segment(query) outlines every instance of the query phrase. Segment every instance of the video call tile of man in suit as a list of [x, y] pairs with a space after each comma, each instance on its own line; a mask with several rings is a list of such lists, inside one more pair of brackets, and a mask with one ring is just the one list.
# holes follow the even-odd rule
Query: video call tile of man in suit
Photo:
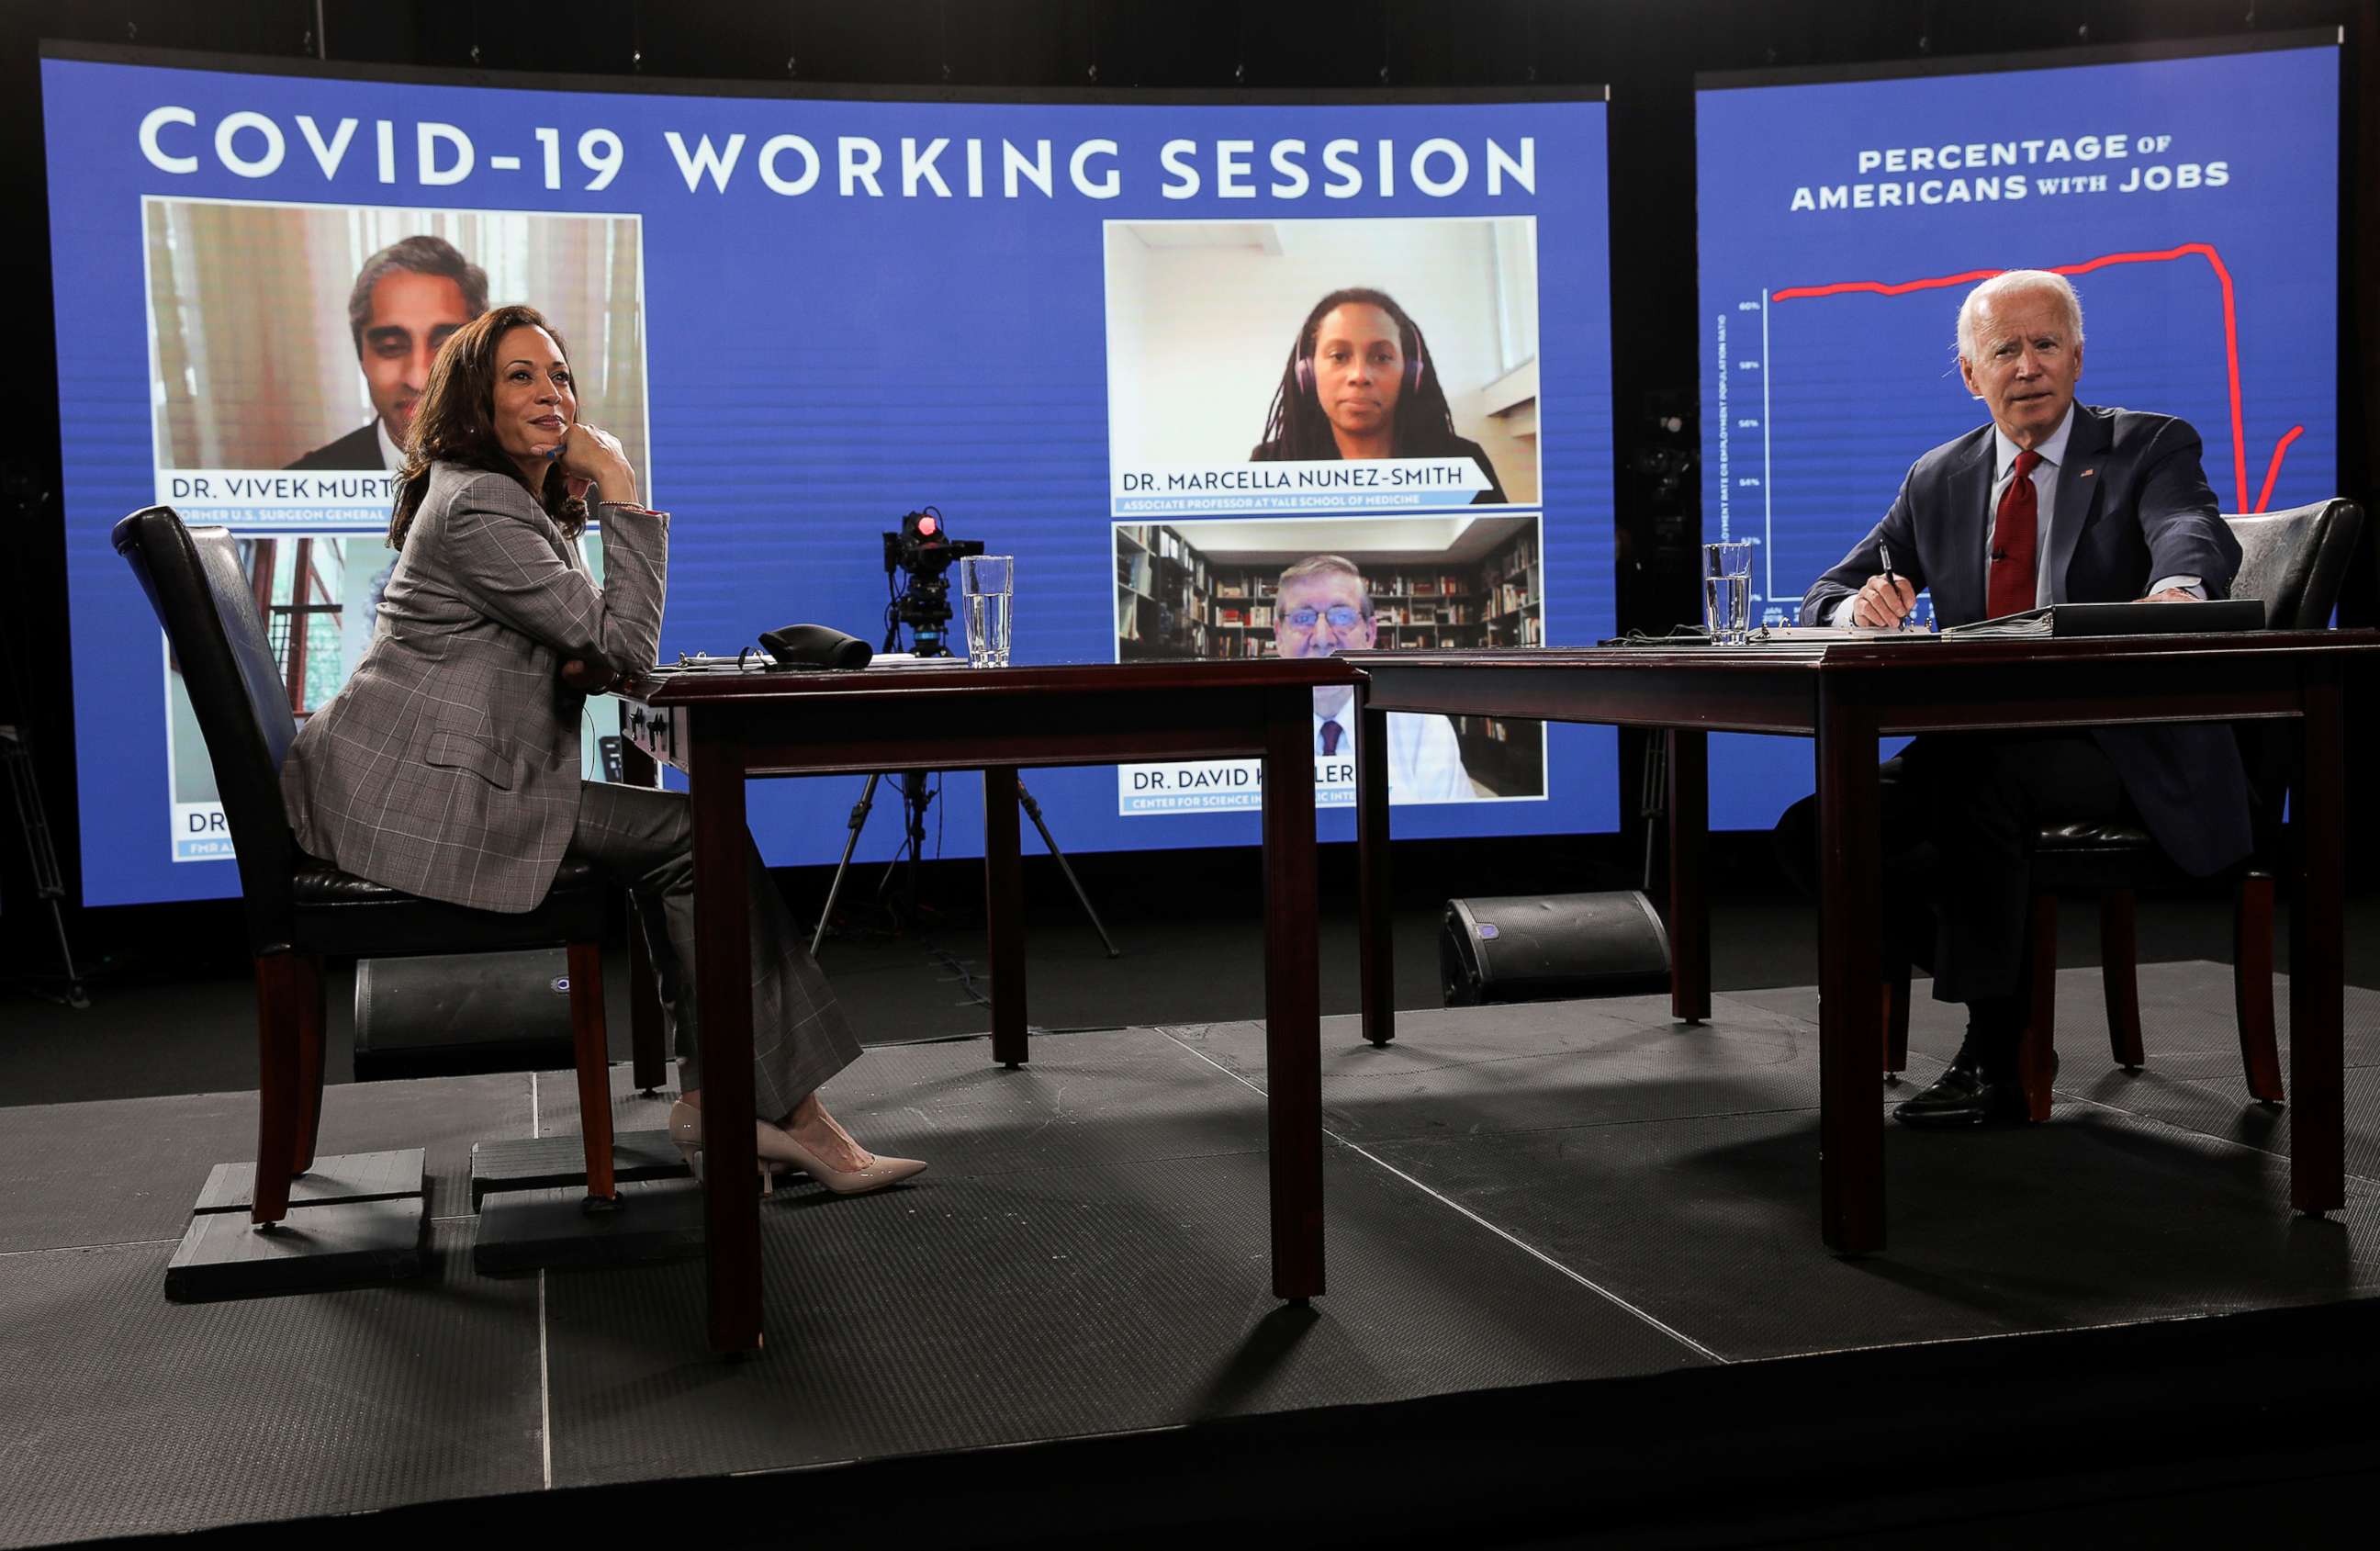
[[359, 273], [349, 298], [349, 322], [358, 361], [375, 413], [373, 420], [286, 466], [292, 470], [387, 470], [401, 467], [412, 416], [438, 350], [455, 332], [488, 309], [488, 284], [485, 273], [443, 238], [419, 234], [401, 239], [372, 255]]
[[[1306, 557], [1284, 570], [1280, 578], [1273, 616], [1275, 651], [1285, 657], [1328, 657], [1342, 650], [1371, 649], [1377, 639], [1377, 619], [1359, 568], [1344, 557], [1325, 554]], [[1453, 724], [1445, 715], [1401, 714], [1389, 716], [1389, 787], [1393, 800], [1403, 802], [1467, 802], [1476, 794], [1463, 766]], [[1346, 780], [1353, 781], [1355, 726], [1352, 685], [1330, 685], [1314, 689], [1315, 750], [1320, 757], [1343, 761]]]
[[[1961, 381], [1990, 414], [1990, 423], [1918, 457], [1884, 519], [1804, 596], [1801, 623], [1893, 627], [1904, 621], [1920, 588], [1931, 588], [1937, 620], [1947, 626], [2057, 603], [2227, 597], [2241, 555], [2204, 474], [2198, 433], [2176, 417], [2076, 403], [2083, 359], [2082, 309], [2070, 282], [2051, 273], [2021, 270], [1985, 280], [1964, 299], [1957, 330]], [[1931, 968], [1936, 1000], [1967, 1005], [1968, 1034], [1949, 1072], [1894, 1111], [1906, 1125], [1970, 1126], [2024, 1114], [2014, 1067], [2023, 1023], [2023, 936], [2030, 892], [2026, 841], [2044, 823], [2119, 818], [2143, 823], [2184, 870], [2206, 877], [2250, 853], [2249, 793], [2233, 733], [2220, 724], [1923, 736], [1884, 767], [1880, 819], [1887, 863], [1884, 960]], [[1815, 801], [1805, 798], [1779, 822], [1779, 860], [1815, 893]]]

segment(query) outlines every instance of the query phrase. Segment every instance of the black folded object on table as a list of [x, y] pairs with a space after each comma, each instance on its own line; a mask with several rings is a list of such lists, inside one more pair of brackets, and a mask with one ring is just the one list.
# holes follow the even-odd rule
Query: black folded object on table
[[759, 635], [759, 645], [782, 666], [834, 669], [856, 669], [868, 666], [873, 652], [866, 641], [822, 624], [795, 624]]

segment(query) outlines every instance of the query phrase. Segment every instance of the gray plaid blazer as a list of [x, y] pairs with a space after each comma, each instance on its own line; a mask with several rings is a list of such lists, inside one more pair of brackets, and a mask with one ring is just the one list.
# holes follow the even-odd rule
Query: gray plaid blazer
[[298, 845], [344, 871], [420, 896], [495, 912], [524, 913], [542, 902], [575, 829], [580, 796], [582, 696], [560, 684], [560, 662], [575, 657], [622, 673], [654, 664], [665, 587], [668, 516], [607, 504], [601, 508], [607, 582], [599, 588], [573, 544], [514, 478], [455, 464], [438, 463], [383, 595], [373, 641], [345, 687], [298, 732], [280, 777]]

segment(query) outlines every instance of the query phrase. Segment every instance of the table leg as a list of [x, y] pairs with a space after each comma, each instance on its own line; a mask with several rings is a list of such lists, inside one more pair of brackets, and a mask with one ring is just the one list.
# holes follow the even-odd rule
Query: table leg
[[[1268, 734], [1263, 768], [1262, 830], [1265, 876], [1267, 1047], [1271, 1242], [1274, 1293], [1284, 1300], [1306, 1300], [1324, 1291], [1315, 804], [1310, 690], [1300, 687], [1268, 694]], [[1361, 742], [1382, 746], [1368, 726]]]
[[1382, 1048], [1394, 1037], [1394, 976], [1390, 849], [1390, 830], [1387, 771], [1387, 713], [1363, 709], [1357, 744], [1358, 907], [1361, 1014], [1364, 1037]]
[[757, 1350], [762, 1343], [753, 1073], [746, 782], [742, 745], [724, 729], [713, 731], [714, 719], [681, 709], [690, 723], [692, 748], [689, 787], [694, 858], [694, 912], [698, 929], [696, 959], [703, 1110], [706, 1250], [710, 1296], [710, 1339], [714, 1350], [730, 1353]]
[[1876, 944], [1881, 928], [1878, 742], [1874, 711], [1822, 684], [1817, 715], [1816, 775], [1820, 821], [1821, 1165], [1822, 1229], [1825, 1243], [1841, 1254], [1858, 1254], [1883, 1248], [1882, 1111], [1876, 1093], [1877, 1053], [1884, 1039]]
[[1710, 1013], [1708, 902], [1705, 885], [1707, 830], [1707, 733], [1675, 728], [1667, 732], [1667, 805], [1670, 833], [1670, 906], [1668, 927], [1671, 955], [1672, 1016], [1690, 1023], [1707, 1019]]
[[[658, 979], [639, 914], [631, 910], [627, 931], [630, 958], [629, 996], [633, 1083], [647, 1094], [659, 1090], [666, 1080], [667, 1049], [664, 1021], [660, 1001]], [[641, 746], [624, 737], [622, 746], [622, 770], [625, 784], [649, 788], [660, 785], [658, 765]]]
[[2335, 668], [2306, 669], [2304, 714], [2300, 726], [2301, 757], [2290, 813], [2296, 834], [2296, 884], [2290, 913], [2291, 1202], [2298, 1212], [2319, 1213], [2344, 1208], [2343, 1060], [2343, 953], [2344, 820], [2342, 693]]
[[1026, 925], [1021, 863], [1018, 777], [1014, 768], [986, 769], [983, 773], [988, 939], [992, 1000], [992, 1054], [996, 1061], [1014, 1071], [1029, 1058], [1026, 1020]]
[[632, 911], [628, 927], [630, 959], [629, 976], [632, 1080], [636, 1087], [649, 1096], [661, 1089], [667, 1080], [666, 1029], [660, 1000], [658, 977], [639, 916]]

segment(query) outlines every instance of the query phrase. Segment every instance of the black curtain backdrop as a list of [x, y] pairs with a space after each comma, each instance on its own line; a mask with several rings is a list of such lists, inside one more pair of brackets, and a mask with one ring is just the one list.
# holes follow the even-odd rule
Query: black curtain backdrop
[[[0, 621], [23, 671], [21, 693], [0, 682], [0, 718], [30, 726], [54, 830], [74, 890], [74, 811], [62, 556], [55, 510], [40, 500], [56, 479], [55, 360], [36, 59], [45, 39], [209, 52], [509, 72], [966, 88], [1349, 89], [1609, 84], [1619, 606], [1621, 626], [1655, 629], [1699, 616], [1689, 558], [1699, 537], [1693, 87], [1695, 72], [1864, 63], [2338, 28], [2347, 35], [2342, 157], [2341, 491], [2374, 505], [2372, 451], [2380, 431], [2380, 0], [2002, 0], [1992, 6], [1919, 0], [592, 0], [556, 10], [472, 0], [164, 0], [105, 4], [15, 1], [0, 8], [0, 207], [12, 239], [0, 245], [7, 294], [17, 298], [16, 417], [0, 458], [31, 501], [6, 503], [11, 595]], [[2380, 624], [2380, 569], [2366, 552], [2342, 610], [2348, 623]], [[0, 895], [16, 919], [29, 903], [19, 845], [0, 833]], [[2368, 714], [2351, 749], [2350, 779], [2380, 768], [2380, 739]], [[2380, 856], [2380, 824], [2366, 820], [2357, 840], [2362, 857]], [[1638, 782], [1621, 781], [1624, 845]], [[117, 935], [94, 920], [88, 938]]]

